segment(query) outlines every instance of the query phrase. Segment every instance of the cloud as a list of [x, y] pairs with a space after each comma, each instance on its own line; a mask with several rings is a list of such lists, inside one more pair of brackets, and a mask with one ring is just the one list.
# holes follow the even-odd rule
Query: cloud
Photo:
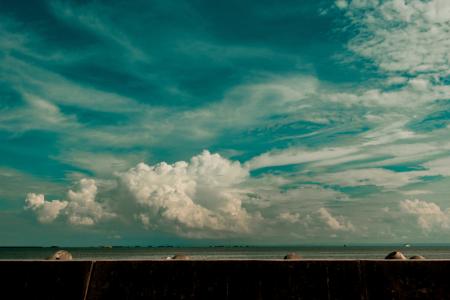
[[25, 186], [31, 190], [38, 189], [42, 189], [52, 194], [56, 194], [64, 191], [64, 187], [63, 187], [57, 183], [47, 180], [49, 179], [33, 176], [25, 172], [20, 172], [17, 170], [12, 168], [8, 168], [0, 167], [0, 200], [3, 204], [12, 203], [16, 203], [17, 199], [23, 199], [23, 187]]
[[4, 54], [8, 54], [12, 51], [19, 49], [23, 51], [26, 49], [26, 44], [29, 43], [29, 38], [22, 34], [16, 32], [18, 25], [12, 20], [3, 16], [0, 23], [0, 51], [4, 53]]
[[63, 162], [79, 167], [85, 170], [89, 170], [95, 173], [96, 176], [109, 176], [115, 172], [124, 171], [128, 169], [146, 157], [146, 153], [127, 153], [120, 155], [120, 156], [108, 153], [94, 153], [86, 151], [74, 151], [69, 150], [65, 152], [56, 157], [56, 158]]
[[279, 214], [277, 218], [282, 222], [291, 223], [291, 224], [300, 223], [301, 221], [301, 217], [299, 213], [287, 212], [283, 212]]
[[28, 194], [26, 201], [26, 208], [36, 212], [39, 221], [46, 223], [53, 222], [59, 215], [69, 223], [75, 225], [94, 225], [101, 221], [117, 217], [140, 222], [144, 227], [153, 228], [193, 237], [211, 236], [218, 233], [248, 233], [261, 217], [257, 214], [250, 214], [242, 207], [242, 202], [246, 195], [246, 191], [238, 186], [249, 177], [248, 170], [237, 162], [232, 162], [216, 154], [205, 151], [199, 155], [192, 157], [189, 162], [181, 161], [171, 164], [162, 162], [153, 166], [141, 163], [125, 172], [116, 173], [115, 183], [109, 184], [103, 197], [109, 200], [103, 203], [96, 200], [98, 190], [96, 181], [92, 179], [81, 179], [79, 191], [69, 191], [65, 200], [45, 201], [44, 195]]
[[149, 59], [145, 53], [131, 42], [126, 33], [125, 33], [113, 22], [107, 17], [111, 12], [108, 6], [103, 6], [97, 3], [93, 4], [79, 5], [71, 5], [67, 2], [59, 1], [54, 1], [50, 3], [55, 17], [59, 18], [71, 25], [77, 23], [95, 34], [120, 46], [123, 50], [127, 51], [127, 56], [133, 60], [148, 61]]
[[342, 216], [336, 217], [332, 216], [331, 214], [326, 208], [322, 207], [318, 211], [320, 219], [331, 229], [335, 231], [355, 231], [355, 228], [351, 222], [345, 220]]
[[[447, 138], [445, 132], [419, 134], [403, 129], [405, 122], [402, 118], [397, 117], [397, 121], [383, 125], [377, 126], [373, 129], [365, 132], [350, 140], [346, 144], [331, 148], [327, 147], [312, 149], [306, 149], [294, 146], [289, 148], [273, 150], [251, 158], [246, 164], [252, 170], [268, 167], [302, 164], [306, 164], [298, 171], [290, 171], [292, 177], [296, 178], [300, 182], [316, 182], [329, 185], [345, 187], [374, 186], [393, 191], [411, 184], [425, 184], [424, 177], [437, 176], [450, 177], [449, 169], [450, 163], [448, 156], [450, 149], [450, 143], [444, 142]], [[385, 121], [390, 121], [394, 117], [388, 116]]]
[[338, 159], [354, 153], [359, 149], [355, 148], [349, 147], [347, 148], [327, 148], [314, 151], [310, 151], [302, 149], [286, 149], [264, 153], [251, 159], [248, 164], [251, 170], [267, 167], [276, 166], [280, 166], [320, 161], [324, 161], [332, 159]]
[[[448, 52], [450, 42], [448, 38], [450, 15], [450, 5], [448, 1], [442, 0], [432, 0], [428, 1], [414, 0], [409, 1], [399, 0], [389, 1], [352, 1], [347, 9], [347, 14], [352, 20], [354, 24], [360, 27], [360, 34], [349, 43], [349, 48], [358, 54], [373, 60], [381, 69], [390, 72], [398, 72], [416, 75], [423, 73], [435, 75], [449, 75]], [[338, 6], [345, 9], [338, 1]]]
[[419, 113], [415, 110], [418, 106], [429, 104], [437, 100], [447, 99], [450, 94], [450, 90], [449, 86], [445, 84], [444, 79], [441, 84], [441, 81], [431, 78], [427, 79], [410, 79], [405, 85], [391, 87], [390, 85], [385, 85], [380, 81], [380, 88], [361, 88], [351, 91], [327, 93], [321, 97], [326, 97], [331, 102], [340, 103], [346, 105], [360, 105], [371, 108], [383, 107], [388, 108], [402, 108], [401, 113], [405, 116], [409, 116], [406, 112], [410, 109], [413, 114]]
[[348, 6], [348, 2], [345, 0], [337, 0], [336, 2], [336, 6], [341, 9], [347, 8]]
[[242, 199], [245, 195], [244, 191], [238, 185], [248, 177], [248, 171], [237, 162], [231, 162], [218, 155], [205, 151], [194, 157], [188, 162], [180, 161], [173, 164], [168, 164], [164, 162], [151, 166], [141, 163], [128, 171], [117, 175], [120, 187], [127, 191], [139, 211], [138, 218], [144, 225], [163, 226], [178, 230], [182, 234], [199, 234], [209, 232], [229, 232], [240, 233], [247, 232], [251, 229], [252, 221], [256, 221], [255, 216], [250, 215], [242, 206]]
[[259, 236], [276, 236], [284, 228], [290, 224], [297, 224], [299, 228], [289, 229], [293, 233], [308, 236], [320, 235], [324, 226], [333, 230], [354, 232], [353, 225], [342, 216], [335, 217], [322, 207], [327, 201], [340, 201], [346, 199], [346, 195], [320, 186], [307, 184], [286, 190], [282, 186], [291, 183], [290, 179], [267, 175], [257, 178], [250, 178], [249, 167], [204, 150], [201, 154], [194, 156], [188, 161], [179, 161], [171, 164], [163, 162], [153, 165], [141, 163], [124, 172], [116, 172], [111, 179], [81, 179], [78, 190], [69, 190], [64, 200], [46, 201], [43, 194], [29, 193], [26, 200], [26, 209], [34, 212], [41, 223], [50, 223], [59, 220], [75, 226], [86, 225], [97, 225], [103, 222], [110, 222], [111, 226], [131, 226], [148, 230], [170, 233], [189, 238], [218, 238], [248, 236], [255, 234]]
[[[444, 144], [401, 144], [383, 147], [378, 154], [372, 153], [373, 158], [382, 157], [389, 154], [394, 154], [398, 157], [381, 160], [374, 163], [363, 162], [361, 166], [356, 165], [358, 168], [351, 168], [338, 172], [325, 172], [314, 177], [314, 180], [325, 183], [343, 186], [360, 186], [371, 185], [393, 190], [405, 186], [416, 183], [424, 183], [423, 177], [439, 176], [444, 177], [450, 176], [450, 158], [448, 158], [448, 145]], [[404, 163], [410, 164], [414, 167], [401, 171], [394, 171], [381, 167]], [[365, 166], [378, 166], [378, 168], [365, 168]], [[430, 159], [434, 157], [439, 157], [441, 158]]]
[[115, 216], [115, 214], [107, 211], [103, 204], [96, 202], [97, 187], [94, 179], [82, 179], [79, 183], [79, 191], [68, 190], [66, 200], [58, 200], [46, 201], [44, 195], [42, 194], [29, 193], [25, 199], [26, 209], [31, 210], [36, 213], [38, 220], [43, 223], [51, 223], [61, 216], [69, 223], [75, 225], [93, 225], [102, 220], [111, 218]]
[[8, 74], [8, 80], [11, 86], [15, 88], [20, 94], [25, 94], [32, 95], [53, 103], [53, 104], [74, 106], [101, 112], [117, 112], [121, 113], [138, 111], [141, 106], [133, 99], [125, 97], [113, 92], [106, 91], [87, 85], [82, 85], [75, 81], [69, 79], [53, 71], [14, 57], [7, 57], [2, 60], [5, 74]]
[[401, 201], [399, 205], [401, 212], [417, 217], [417, 225], [425, 231], [429, 231], [437, 227], [441, 229], [448, 229], [450, 226], [450, 212], [448, 209], [444, 211], [435, 203], [420, 200], [417, 199], [413, 200], [407, 200]]
[[[19, 135], [27, 131], [44, 131], [51, 134], [52, 149], [41, 155], [57, 162], [62, 174], [69, 168], [107, 179], [83, 179], [75, 189], [53, 201], [45, 200], [61, 193], [40, 188], [47, 194], [29, 194], [26, 201], [27, 210], [35, 213], [39, 222], [97, 226], [109, 220], [111, 226], [126, 226], [188, 237], [264, 236], [268, 231], [274, 236], [287, 229], [298, 235], [313, 237], [330, 230], [357, 233], [355, 225], [365, 222], [364, 217], [353, 214], [353, 207], [361, 207], [371, 224], [380, 225], [377, 214], [380, 198], [386, 207], [395, 202], [405, 188], [415, 191], [429, 190], [427, 184], [449, 174], [450, 163], [443, 156], [449, 156], [448, 136], [441, 130], [416, 132], [410, 124], [441, 108], [436, 101], [450, 98], [448, 83], [448, 3], [441, 1], [404, 1], [340, 0], [335, 3], [351, 24], [349, 34], [356, 33], [347, 45], [349, 51], [376, 67], [378, 74], [362, 72], [361, 82], [350, 74], [332, 82], [337, 73], [350, 71], [340, 63], [337, 72], [324, 53], [313, 53], [315, 48], [324, 49], [322, 42], [310, 41], [306, 62], [296, 48], [283, 48], [285, 38], [249, 43], [236, 38], [223, 40], [226, 32], [218, 32], [215, 18], [206, 20], [196, 5], [188, 18], [201, 17], [200, 32], [187, 27], [159, 22], [159, 16], [169, 16], [168, 23], [173, 23], [172, 5], [161, 13], [156, 6], [151, 16], [135, 11], [131, 16], [117, 9], [122, 7], [52, 1], [49, 7], [54, 16], [55, 30], [30, 30], [28, 26], [0, 26], [1, 76], [22, 101], [8, 111], [0, 110], [1, 129]], [[205, 147], [226, 153], [239, 153], [232, 158], [247, 162], [241, 163], [207, 152], [179, 162], [171, 163]], [[156, 21], [155, 31], [142, 36], [142, 28], [134, 26], [139, 18]], [[339, 42], [323, 41], [328, 49], [340, 49]], [[171, 161], [154, 164], [136, 163], [148, 158], [157, 161]], [[74, 43], [81, 46], [74, 52], [66, 48]], [[56, 34], [67, 37], [67, 41], [52, 38]], [[300, 164], [297, 168], [269, 168]], [[331, 19], [333, 10], [322, 10]], [[274, 17], [268, 9], [267, 19]], [[29, 191], [39, 191], [37, 187], [30, 187]]]
[[409, 196], [415, 196], [420, 195], [429, 194], [433, 193], [431, 191], [423, 190], [411, 190], [407, 191], [403, 191], [402, 194]]
[[63, 209], [66, 208], [68, 203], [64, 201], [55, 200], [50, 202], [46, 201], [43, 194], [39, 194], [29, 193], [26, 199], [26, 209], [29, 209], [35, 212], [40, 223], [50, 223], [54, 221], [58, 216]]
[[429, 161], [423, 164], [423, 166], [428, 169], [424, 171], [423, 172], [423, 176], [434, 176], [438, 175], [445, 176], [450, 176], [450, 157], [443, 157], [445, 158], [441, 158]]
[[411, 172], [396, 172], [384, 169], [352, 169], [334, 173], [326, 173], [315, 178], [321, 182], [343, 186], [349, 186], [353, 187], [358, 186], [367, 186], [371, 185], [384, 187], [387, 188], [397, 188], [417, 181], [417, 175]]
[[177, 114], [171, 120], [175, 124], [191, 124], [188, 128], [182, 128], [189, 131], [190, 135], [209, 138], [222, 135], [228, 130], [246, 130], [258, 128], [267, 128], [284, 125], [280, 120], [271, 122], [270, 118], [274, 116], [286, 116], [285, 121], [302, 120], [310, 118], [315, 113], [307, 114], [303, 111], [309, 104], [310, 98], [317, 94], [320, 82], [313, 76], [301, 75], [281, 78], [276, 76], [264, 76], [253, 83], [244, 83], [231, 87], [220, 101], [210, 103], [199, 108]]
[[387, 125], [379, 127], [374, 130], [372, 130], [367, 133], [363, 135], [363, 138], [368, 140], [363, 144], [368, 146], [375, 145], [379, 145], [388, 144], [392, 142], [396, 142], [400, 140], [415, 139], [421, 136], [409, 130], [405, 130], [404, 127], [406, 123], [406, 120], [401, 120], [399, 121], [394, 121]]
[[[410, 184], [422, 182], [422, 177], [433, 176], [450, 176], [450, 158], [446, 157], [432, 160], [416, 165], [416, 167], [409, 171], [398, 172], [382, 168], [367, 168], [349, 169], [338, 172], [330, 172], [312, 177], [317, 181], [334, 185], [354, 187], [359, 186], [365, 186], [372, 185], [394, 190], [401, 187], [406, 186]], [[376, 163], [375, 165], [387, 165], [396, 161], [397, 163], [401, 162], [401, 158], [399, 159], [390, 159]], [[441, 155], [445, 153], [445, 148], [440, 150], [442, 151]], [[413, 157], [409, 157], [409, 159], [418, 159], [414, 155]], [[408, 158], [403, 158], [403, 162], [408, 161]], [[424, 156], [419, 156], [419, 159], [424, 158]], [[408, 145], [408, 147], [413, 147], [413, 145]]]

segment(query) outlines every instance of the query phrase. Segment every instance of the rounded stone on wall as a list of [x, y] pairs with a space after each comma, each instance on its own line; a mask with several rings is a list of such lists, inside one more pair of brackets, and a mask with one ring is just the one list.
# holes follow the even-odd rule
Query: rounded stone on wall
[[176, 260], [189, 260], [190, 258], [189, 256], [181, 254], [175, 254], [175, 255], [171, 257], [171, 259]]
[[299, 255], [295, 253], [289, 253], [283, 258], [286, 260], [299, 260], [303, 258]]
[[390, 253], [384, 258], [386, 259], [390, 259], [405, 260], [406, 258], [402, 252], [398, 251], [394, 251]]
[[48, 258], [48, 260], [64, 260], [64, 261], [68, 260], [72, 260], [73, 258], [71, 253], [65, 250], [60, 250], [56, 252], [53, 255]]
[[417, 260], [425, 259], [425, 257], [421, 255], [416, 255], [412, 256], [408, 259], [419, 259]]

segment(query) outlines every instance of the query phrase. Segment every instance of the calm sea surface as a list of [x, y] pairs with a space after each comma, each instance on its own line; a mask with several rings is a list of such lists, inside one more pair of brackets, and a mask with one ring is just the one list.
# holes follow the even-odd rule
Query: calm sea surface
[[[193, 248], [181, 247], [123, 247], [103, 248], [99, 247], [85, 248], [61, 248], [70, 251], [75, 259], [108, 259], [125, 260], [148, 259], [164, 259], [175, 254], [182, 254], [187, 255], [194, 259], [206, 260], [211, 259], [279, 259], [284, 257], [287, 253], [294, 252], [307, 259], [382, 259], [390, 252], [394, 250], [402, 251], [407, 256], [418, 255], [422, 255], [430, 259], [450, 259], [450, 246], [409, 246], [411, 247], [379, 246], [373, 247], [365, 246], [331, 247], [304, 246], [300, 247], [197, 247]], [[0, 259], [45, 259], [60, 248], [19, 247], [0, 247]]]

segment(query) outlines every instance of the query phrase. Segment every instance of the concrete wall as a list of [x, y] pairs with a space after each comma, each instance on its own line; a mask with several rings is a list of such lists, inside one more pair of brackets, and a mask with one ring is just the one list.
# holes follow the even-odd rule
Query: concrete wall
[[210, 300], [229, 299], [371, 299], [375, 300], [394, 299], [450, 299], [450, 261], [424, 260], [389, 261], [357, 260], [326, 261], [321, 260], [280, 261], [265, 261], [69, 261], [0, 261], [0, 279], [1, 299], [166, 299], [206, 299]]

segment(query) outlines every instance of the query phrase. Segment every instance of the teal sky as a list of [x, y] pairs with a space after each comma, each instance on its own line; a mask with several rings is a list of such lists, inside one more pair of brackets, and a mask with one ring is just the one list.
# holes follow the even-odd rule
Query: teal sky
[[77, 1], [34, 1], [0, 0], [0, 245], [155, 245], [371, 243], [428, 243], [448, 241], [450, 237], [450, 2], [446, 0], [230, 1], [189, 0]]

